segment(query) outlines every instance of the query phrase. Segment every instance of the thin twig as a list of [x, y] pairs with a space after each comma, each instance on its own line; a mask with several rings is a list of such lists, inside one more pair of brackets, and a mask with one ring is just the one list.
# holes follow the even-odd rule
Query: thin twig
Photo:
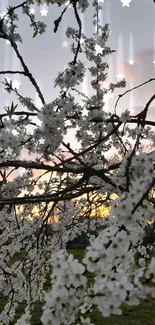
[[144, 85], [153, 81], [155, 81], [155, 78], [152, 78], [143, 83], [128, 90], [121, 94], [119, 94], [116, 102], [115, 105], [114, 113], [116, 114], [116, 110], [118, 103], [120, 99], [121, 98], [128, 93], [143, 86]]

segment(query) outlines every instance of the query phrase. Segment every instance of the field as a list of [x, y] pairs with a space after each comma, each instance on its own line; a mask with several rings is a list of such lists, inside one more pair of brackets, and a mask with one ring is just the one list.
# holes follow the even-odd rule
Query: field
[[[110, 325], [155, 325], [155, 300], [150, 300], [152, 301], [146, 301], [142, 302], [139, 306], [133, 307], [124, 307], [123, 309], [123, 313], [120, 317], [115, 315], [107, 318], [103, 318], [100, 313], [96, 310], [93, 310], [92, 315], [91, 313], [90, 317], [92, 321], [95, 325], [105, 325], [103, 324]], [[37, 303], [34, 311], [31, 325], [41, 325], [40, 318], [40, 317], [42, 313], [41, 307], [42, 307], [40, 303]], [[82, 259], [84, 252], [83, 250], [70, 250], [69, 252], [73, 254], [79, 261]], [[22, 313], [24, 306], [25, 305], [21, 304], [18, 309], [17, 312], [15, 321], [17, 320]], [[5, 305], [5, 301], [3, 297], [1, 295], [0, 297], [0, 310], [2, 310], [4, 305]], [[47, 291], [49, 286], [49, 281], [47, 281], [47, 286], [46, 284]], [[91, 282], [91, 277], [87, 280]]]

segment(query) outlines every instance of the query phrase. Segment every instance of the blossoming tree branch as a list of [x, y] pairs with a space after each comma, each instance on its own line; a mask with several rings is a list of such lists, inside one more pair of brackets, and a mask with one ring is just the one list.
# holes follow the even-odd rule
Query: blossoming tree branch
[[[141, 299], [148, 297], [155, 297], [155, 258], [148, 255], [142, 241], [145, 225], [154, 218], [155, 158], [154, 146], [155, 142], [154, 121], [148, 119], [149, 108], [155, 97], [153, 93], [137, 116], [132, 116], [126, 108], [122, 114], [117, 113], [120, 99], [128, 93], [155, 81], [155, 77], [121, 93], [111, 112], [106, 112], [104, 98], [107, 93], [126, 86], [125, 79], [115, 84], [110, 83], [107, 89], [102, 86], [107, 77], [108, 65], [105, 61], [107, 55], [115, 55], [113, 50], [106, 45], [110, 32], [108, 24], [101, 27], [99, 17], [100, 6], [97, 0], [92, 0], [91, 4], [86, 0], [70, 0], [68, 4], [62, 0], [28, 0], [23, 2], [19, 1], [19, 5], [8, 8], [6, 14], [0, 19], [0, 38], [9, 42], [22, 66], [22, 71], [1, 70], [0, 74], [4, 76], [3, 85], [10, 99], [13, 93], [21, 104], [12, 101], [0, 116], [0, 212], [0, 291], [7, 301], [0, 315], [0, 323], [5, 324], [13, 323], [18, 304], [25, 302], [25, 311], [16, 324], [30, 324], [32, 313], [37, 300], [44, 303], [41, 320], [44, 325], [77, 324], [91, 324], [91, 310], [96, 306], [104, 317], [114, 314], [121, 314], [122, 304], [131, 305], [138, 305]], [[21, 11], [29, 20], [32, 31], [32, 37], [38, 37], [46, 31], [46, 24], [36, 20], [31, 10], [31, 4], [45, 4], [59, 6], [60, 14], [53, 23], [54, 34], [56, 33], [70, 4], [77, 26], [77, 30], [68, 26], [65, 36], [73, 41], [71, 48], [73, 58], [64, 71], [59, 73], [55, 81], [55, 86], [59, 88], [59, 96], [48, 104], [35, 78], [20, 52], [18, 44], [22, 39], [17, 30], [18, 12]], [[80, 234], [95, 229], [95, 223], [89, 219], [92, 214], [108, 204], [109, 209], [108, 218], [99, 221], [104, 228], [95, 239], [90, 236], [90, 244], [81, 263], [66, 251], [66, 243]], [[21, 75], [27, 78], [37, 93], [42, 103], [41, 109], [37, 108], [32, 98], [23, 96], [8, 76]], [[92, 21], [97, 31], [89, 38], [84, 34], [79, 12], [86, 12], [90, 4], [94, 11]], [[79, 89], [88, 69], [91, 75], [90, 86], [94, 95], [88, 96]], [[70, 129], [76, 129], [76, 138], [80, 146], [76, 150], [71, 143], [65, 143], [64, 137]], [[43, 287], [50, 272], [51, 286], [47, 293]], [[110, 151], [113, 147], [117, 153], [117, 159], [110, 159]], [[90, 273], [95, 274], [93, 283], [87, 283], [87, 278]], [[141, 253], [141, 257], [135, 265], [136, 249]], [[50, 221], [52, 236], [47, 235], [47, 226]], [[81, 60], [81, 55], [85, 57], [89, 63], [89, 68]], [[150, 149], [145, 152], [144, 147], [147, 145]], [[25, 150], [29, 153], [23, 159]], [[110, 198], [115, 193], [115, 200]], [[29, 126], [32, 132], [27, 131]], [[96, 48], [100, 48], [99, 54]], [[39, 176], [35, 175], [39, 170]], [[37, 208], [37, 216], [34, 212]]]

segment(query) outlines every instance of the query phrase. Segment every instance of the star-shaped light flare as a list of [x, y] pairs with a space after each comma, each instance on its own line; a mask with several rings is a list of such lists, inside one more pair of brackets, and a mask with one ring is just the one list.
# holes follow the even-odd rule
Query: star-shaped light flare
[[120, 73], [117, 75], [116, 76], [118, 80], [118, 81], [122, 81], [124, 79], [124, 75], [121, 73]]
[[41, 16], [47, 16], [48, 12], [48, 9], [47, 9], [44, 7], [40, 10]]
[[129, 65], [133, 65], [135, 61], [132, 59], [131, 59], [128, 61]]
[[12, 87], [18, 90], [19, 90], [19, 88], [21, 84], [21, 82], [19, 82], [15, 79], [12, 83]]
[[63, 46], [63, 48], [68, 48], [69, 43], [65, 40], [62, 44]]
[[129, 7], [129, 5], [131, 1], [132, 0], [120, 0], [122, 4], [122, 7], [126, 7], [125, 6]]
[[102, 54], [102, 51], [105, 49], [100, 46], [101, 45], [96, 44], [95, 47], [96, 54]]

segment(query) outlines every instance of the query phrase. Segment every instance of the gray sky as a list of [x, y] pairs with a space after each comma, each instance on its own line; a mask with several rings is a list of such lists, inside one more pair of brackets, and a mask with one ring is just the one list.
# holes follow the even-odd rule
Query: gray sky
[[[155, 59], [155, 52], [154, 37], [155, 25], [154, 21], [155, 13], [155, 3], [151, 0], [132, 0], [129, 7], [122, 7], [120, 0], [104, 0], [103, 9], [101, 19], [105, 23], [110, 23], [110, 28], [112, 32], [108, 44], [117, 52], [112, 54], [111, 61], [112, 67], [109, 72], [112, 79], [107, 81], [117, 82], [116, 74], [123, 73], [127, 81], [127, 87], [116, 92], [114, 98], [109, 100], [109, 108], [112, 110], [118, 94], [122, 93], [132, 85], [134, 86], [151, 78], [155, 77], [155, 69], [153, 63]], [[72, 58], [69, 48], [63, 48], [62, 43], [66, 38], [64, 32], [68, 25], [75, 27], [76, 24], [72, 9], [68, 9], [67, 13], [64, 18], [57, 33], [53, 33], [54, 20], [58, 17], [61, 12], [61, 7], [50, 5], [47, 17], [41, 17], [38, 6], [33, 6], [36, 10], [36, 19], [44, 21], [47, 25], [47, 32], [41, 36], [32, 39], [32, 32], [29, 26], [29, 22], [28, 17], [19, 12], [19, 20], [17, 23], [19, 27], [19, 31], [23, 39], [23, 44], [18, 43], [22, 55], [31, 72], [38, 81], [47, 102], [53, 99], [58, 93], [58, 89], [53, 89], [53, 82], [58, 72], [62, 70]], [[120, 112], [128, 107], [129, 103], [136, 107], [136, 113], [146, 103], [154, 92], [155, 86], [155, 81], [139, 90], [135, 91], [131, 98], [126, 96], [121, 100], [119, 107]], [[0, 70], [9, 69], [20, 69], [20, 65], [11, 48], [5, 41], [0, 39]], [[22, 82], [20, 88], [20, 94], [37, 99], [33, 88], [25, 78], [17, 76], [16, 79]], [[91, 36], [93, 31], [92, 18], [93, 12], [91, 6], [83, 17], [86, 35]], [[3, 111], [3, 106], [12, 102], [14, 96], [6, 94], [2, 91], [2, 87], [0, 86], [1, 111]], [[22, 2], [22, 0], [0, 0], [0, 12], [5, 11], [6, 5], [16, 5]], [[134, 65], [129, 65], [128, 60], [132, 58], [135, 62]], [[150, 111], [151, 116], [155, 115], [153, 107]], [[108, 56], [106, 60], [108, 63]]]

